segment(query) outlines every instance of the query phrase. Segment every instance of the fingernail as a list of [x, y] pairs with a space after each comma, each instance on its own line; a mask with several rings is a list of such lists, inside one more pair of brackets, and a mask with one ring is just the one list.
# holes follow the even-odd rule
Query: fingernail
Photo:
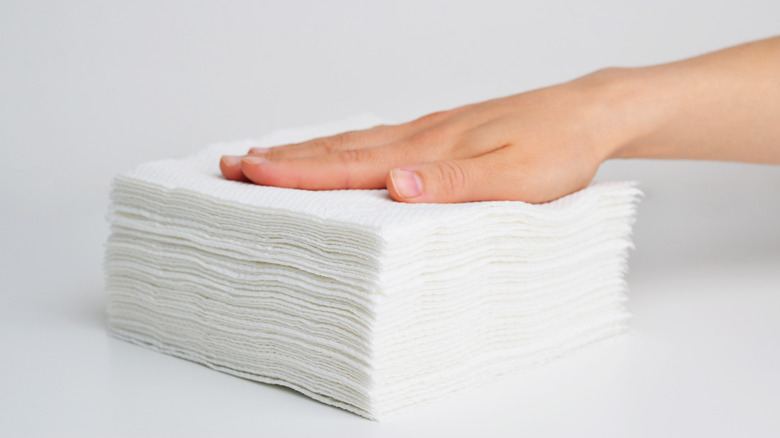
[[227, 165], [227, 166], [232, 167], [239, 165], [241, 161], [241, 156], [236, 156], [226, 155], [222, 157], [223, 162]]
[[415, 172], [401, 169], [393, 169], [390, 173], [390, 179], [398, 195], [404, 198], [412, 198], [420, 196], [422, 193], [422, 182], [419, 176]]
[[242, 164], [257, 165], [262, 164], [268, 161], [266, 158], [255, 156], [247, 156], [249, 157], [245, 157], [241, 160]]
[[269, 148], [263, 147], [252, 147], [254, 148], [250, 148], [249, 153], [252, 154], [264, 154], [268, 152], [269, 152]]

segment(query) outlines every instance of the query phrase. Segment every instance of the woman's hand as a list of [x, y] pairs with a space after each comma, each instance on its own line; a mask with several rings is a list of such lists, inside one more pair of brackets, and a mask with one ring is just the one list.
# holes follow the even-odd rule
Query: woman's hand
[[442, 203], [497, 200], [518, 200], [537, 203], [552, 200], [587, 186], [601, 163], [622, 140], [617, 119], [605, 103], [602, 77], [609, 76], [610, 72], [602, 72], [569, 83], [428, 115], [408, 123], [391, 126], [382, 126], [270, 149], [252, 149], [245, 157], [226, 156], [220, 161], [224, 177], [233, 180], [248, 180], [257, 184], [302, 189], [360, 189], [387, 188], [394, 199], [404, 202], [431, 202]]
[[221, 171], [227, 179], [249, 181], [263, 185], [314, 190], [387, 188], [394, 200], [412, 203], [443, 203], [498, 200], [515, 200], [541, 204], [588, 186], [604, 159], [633, 157], [725, 160], [780, 164], [780, 36], [665, 65], [631, 69], [606, 69], [560, 85], [431, 114], [408, 123], [353, 132], [270, 149], [252, 149], [244, 157], [222, 156]]

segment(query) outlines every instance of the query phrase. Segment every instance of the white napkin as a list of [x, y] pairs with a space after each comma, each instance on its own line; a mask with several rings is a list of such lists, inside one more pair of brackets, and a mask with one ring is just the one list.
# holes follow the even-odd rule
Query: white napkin
[[270, 146], [384, 123], [374, 116], [358, 116], [345, 121], [297, 130], [279, 131], [263, 139], [212, 145], [191, 158], [147, 163], [115, 179], [109, 216], [111, 230], [106, 253], [109, 326], [114, 336], [252, 380], [288, 386], [320, 401], [375, 419], [527, 367], [537, 365], [626, 331], [624, 276], [635, 208], [640, 193], [631, 182], [596, 183], [577, 193], [543, 205], [507, 202], [452, 204], [406, 204], [394, 202], [384, 190], [306, 191], [266, 187], [226, 180], [219, 174], [218, 161], [222, 154], [242, 154], [252, 146]]

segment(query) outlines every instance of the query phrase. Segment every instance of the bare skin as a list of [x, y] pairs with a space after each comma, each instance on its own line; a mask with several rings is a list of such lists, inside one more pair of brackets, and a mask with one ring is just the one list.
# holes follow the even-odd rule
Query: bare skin
[[272, 186], [314, 190], [387, 188], [394, 200], [412, 203], [443, 203], [500, 200], [515, 200], [536, 203], [547, 202], [588, 186], [602, 161], [614, 158], [659, 158], [716, 160], [780, 164], [780, 36], [680, 61], [651, 67], [605, 69], [559, 85], [434, 113], [407, 123], [372, 128], [269, 149], [252, 149], [244, 156], [223, 156], [219, 165], [225, 178]]

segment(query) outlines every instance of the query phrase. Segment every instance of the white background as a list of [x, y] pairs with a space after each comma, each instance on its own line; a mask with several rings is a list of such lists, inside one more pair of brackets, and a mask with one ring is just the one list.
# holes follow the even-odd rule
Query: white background
[[597, 179], [638, 179], [647, 196], [640, 206], [629, 278], [633, 334], [529, 372], [425, 406], [381, 424], [320, 404], [286, 389], [246, 381], [112, 339], [105, 334], [102, 252], [108, 229], [104, 220], [111, 177], [144, 161], [187, 155], [211, 142], [260, 136], [274, 129], [330, 121], [367, 110], [401, 122], [432, 111], [553, 84], [609, 65], [634, 66], [673, 60], [780, 33], [780, 3], [775, 0], [709, 1], [561, 1], [453, 2], [397, 1], [383, 5], [373, 2], [26, 1], [4, 0], [0, 5], [0, 415], [1, 436], [291, 436], [319, 434], [326, 436], [491, 436], [778, 436], [780, 425], [780, 167], [718, 163], [620, 161], [605, 163]]

